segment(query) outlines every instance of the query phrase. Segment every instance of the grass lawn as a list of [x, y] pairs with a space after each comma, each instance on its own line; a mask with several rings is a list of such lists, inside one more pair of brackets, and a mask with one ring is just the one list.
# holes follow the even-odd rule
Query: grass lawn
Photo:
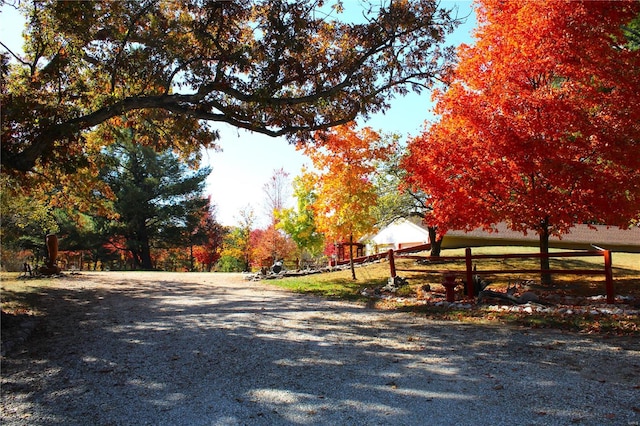
[[17, 315], [31, 315], [36, 314], [37, 299], [38, 299], [41, 289], [45, 287], [50, 280], [46, 279], [30, 280], [27, 281], [18, 279], [19, 273], [0, 273], [0, 303], [2, 312]]
[[[460, 309], [454, 306], [445, 307], [428, 301], [442, 300], [444, 290], [441, 271], [446, 270], [459, 271], [463, 277], [465, 268], [464, 261], [454, 262], [445, 262], [428, 266], [418, 266], [414, 260], [396, 259], [397, 274], [410, 282], [397, 293], [398, 297], [381, 299], [361, 295], [363, 291], [384, 286], [390, 276], [389, 265], [386, 261], [356, 268], [357, 281], [352, 280], [350, 270], [268, 281], [268, 283], [297, 292], [363, 302], [369, 306], [385, 309], [399, 309], [439, 319], [450, 319], [472, 322], [502, 322], [531, 327], [545, 327], [617, 334], [640, 334], [640, 321], [637, 314], [605, 315], [579, 314], [566, 315], [567, 305], [601, 305], [605, 302], [592, 297], [605, 294], [605, 275], [554, 274], [552, 286], [541, 286], [539, 274], [503, 274], [485, 278], [492, 283], [489, 288], [496, 291], [504, 291], [510, 284], [526, 282], [530, 289], [545, 299], [565, 301], [557, 304], [566, 308], [551, 313], [496, 311], [486, 305], [475, 305], [470, 309]], [[612, 253], [615, 295], [630, 296], [635, 306], [623, 306], [632, 312], [639, 310], [640, 298], [640, 254]], [[539, 269], [539, 259], [481, 259], [474, 262], [479, 270]], [[604, 269], [603, 257], [551, 258], [551, 269]], [[519, 247], [488, 247], [473, 249], [473, 254], [537, 253], [537, 248]], [[464, 249], [442, 251], [442, 256], [464, 256]], [[460, 300], [464, 296], [461, 289], [456, 296]], [[422, 291], [426, 284], [431, 288], [429, 292]]]

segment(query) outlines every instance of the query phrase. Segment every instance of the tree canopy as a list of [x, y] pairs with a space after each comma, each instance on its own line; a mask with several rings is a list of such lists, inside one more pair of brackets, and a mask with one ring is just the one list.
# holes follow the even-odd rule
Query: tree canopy
[[[387, 108], [390, 97], [431, 86], [450, 52], [439, 45], [458, 21], [434, 0], [364, 2], [361, 23], [345, 22], [341, 2], [267, 0], [180, 0], [64, 1], [47, 0], [21, 3], [26, 19], [24, 54], [11, 51], [2, 43], [2, 170], [24, 172], [43, 167], [74, 169], [69, 164], [92, 161], [87, 149], [86, 133], [102, 124], [135, 126], [140, 143], [154, 144], [158, 149], [177, 148], [190, 155], [211, 144], [218, 136], [215, 123], [223, 123], [273, 136], [290, 135], [298, 139], [316, 130], [329, 128]], [[106, 131], [97, 143], [108, 144], [111, 139]]]
[[410, 144], [411, 154], [404, 163], [418, 181], [434, 195], [439, 221], [452, 227], [469, 228], [505, 218], [518, 230], [536, 230], [546, 218], [556, 232], [564, 232], [576, 222], [595, 221], [622, 225], [638, 215], [640, 157], [629, 154], [638, 151], [640, 140], [640, 52], [623, 48], [622, 27], [639, 13], [639, 2], [581, 2], [544, 4], [537, 2], [504, 3], [485, 0], [479, 9], [479, 26], [476, 45], [461, 47], [460, 61], [445, 92], [439, 93], [437, 110], [442, 118]]
[[12, 196], [7, 196], [7, 189], [12, 183], [5, 177], [0, 177], [0, 186], [3, 192], [0, 198], [0, 239], [2, 247], [0, 260], [4, 266], [7, 262], [6, 253], [11, 250], [16, 251], [30, 249], [39, 254], [45, 248], [45, 236], [49, 233], [59, 232], [59, 226], [56, 221], [54, 209], [48, 206], [33, 202], [32, 198], [19, 194]]

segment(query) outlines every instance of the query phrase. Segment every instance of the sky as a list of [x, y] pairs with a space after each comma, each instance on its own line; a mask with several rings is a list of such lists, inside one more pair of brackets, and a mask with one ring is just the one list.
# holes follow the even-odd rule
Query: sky
[[[203, 151], [202, 166], [210, 166], [212, 171], [206, 182], [206, 194], [211, 196], [212, 203], [216, 206], [216, 218], [222, 225], [231, 226], [238, 224], [241, 211], [251, 207], [256, 217], [255, 227], [267, 227], [267, 215], [264, 207], [266, 198], [263, 188], [275, 171], [283, 168], [291, 179], [300, 174], [303, 166], [311, 162], [283, 138], [275, 138], [242, 130], [223, 123], [218, 129], [221, 137], [218, 143], [220, 151], [208, 150]], [[424, 92], [420, 95], [411, 94], [393, 99], [390, 103], [390, 108], [383, 114], [373, 115], [368, 121], [359, 123], [384, 133], [398, 133], [405, 137], [419, 135], [425, 120], [434, 118], [429, 111], [433, 107], [430, 92]], [[0, 40], [14, 51], [21, 51], [21, 36], [25, 20], [9, 6], [5, 5], [0, 8]], [[446, 45], [458, 45], [462, 43], [472, 43], [471, 32], [476, 24], [471, 1], [452, 1], [443, 0], [440, 5], [445, 8], [458, 7], [458, 17], [468, 17], [465, 23], [458, 28], [447, 40]], [[346, 0], [345, 5], [355, 4], [356, 0]], [[293, 198], [288, 201], [293, 205]]]

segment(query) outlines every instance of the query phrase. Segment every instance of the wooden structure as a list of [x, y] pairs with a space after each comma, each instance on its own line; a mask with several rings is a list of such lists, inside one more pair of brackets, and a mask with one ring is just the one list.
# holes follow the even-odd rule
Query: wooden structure
[[[474, 276], [504, 274], [537, 273], [555, 273], [585, 275], [605, 275], [605, 281], [606, 299], [608, 304], [613, 304], [615, 300], [613, 280], [611, 252], [607, 250], [566, 252], [555, 252], [547, 254], [538, 253], [496, 255], [472, 255], [471, 248], [466, 248], [464, 256], [451, 256], [433, 257], [405, 254], [398, 256], [405, 259], [426, 260], [465, 261], [465, 270], [458, 273], [465, 278], [467, 283], [474, 283]], [[574, 257], [593, 257], [591, 256], [603, 257], [603, 269], [553, 269], [549, 270], [533, 269], [478, 270], [473, 269], [473, 261], [480, 259], [505, 259], [555, 257], [561, 258]], [[392, 249], [388, 253], [391, 279], [396, 276], [397, 271], [416, 271], [416, 269], [402, 269], [396, 268], [394, 258], [396, 254]], [[467, 285], [467, 297], [472, 298], [476, 297], [474, 285]], [[455, 278], [451, 279], [452, 271], [432, 271], [441, 273], [448, 277], [448, 281], [452, 282]]]
[[354, 258], [364, 257], [364, 252], [365, 244], [358, 242], [352, 242], [347, 241], [335, 244], [336, 249], [337, 261], [340, 262], [350, 259], [350, 247], [353, 246], [354, 248]]

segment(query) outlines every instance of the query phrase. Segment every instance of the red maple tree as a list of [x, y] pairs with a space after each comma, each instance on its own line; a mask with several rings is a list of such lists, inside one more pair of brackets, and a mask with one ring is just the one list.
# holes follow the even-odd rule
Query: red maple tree
[[250, 236], [250, 243], [253, 262], [252, 266], [256, 268], [271, 267], [275, 262], [287, 259], [291, 259], [295, 256], [296, 248], [295, 243], [283, 232], [276, 228], [276, 224], [271, 224], [265, 229], [260, 229], [252, 230]]
[[[440, 119], [409, 144], [410, 155], [403, 161], [412, 182], [433, 196], [434, 222], [442, 229], [470, 229], [505, 221], [513, 230], [538, 232], [542, 252], [548, 251], [548, 236], [565, 234], [574, 223], [595, 222], [624, 226], [640, 217], [640, 116], [640, 51], [631, 49], [626, 43], [622, 27], [640, 13], [640, 1], [588, 1], [558, 2], [481, 0], [477, 6], [478, 26], [475, 46], [460, 46], [458, 66], [451, 73], [446, 90], [435, 94]], [[548, 263], [543, 261], [542, 268], [548, 270]]]
[[225, 228], [215, 219], [215, 207], [211, 202], [211, 197], [209, 196], [206, 204], [200, 212], [199, 222], [192, 234], [192, 240], [198, 244], [192, 246], [192, 255], [209, 273], [220, 258], [225, 234]]

